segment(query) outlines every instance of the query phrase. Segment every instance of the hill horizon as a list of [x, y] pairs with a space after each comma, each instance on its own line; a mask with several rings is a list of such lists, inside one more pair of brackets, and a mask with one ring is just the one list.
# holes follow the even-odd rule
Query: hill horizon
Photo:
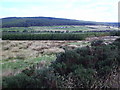
[[80, 20], [72, 19], [62, 18], [50, 17], [39, 16], [35, 17], [9, 17], [1, 18], [2, 22], [2, 26], [3, 28], [6, 27], [23, 27], [38, 26], [50, 26], [65, 25], [110, 25], [118, 26], [117, 24], [119, 23], [117, 22], [102, 22], [90, 21]]
[[[1, 19], [14, 18], [40, 18], [38, 17], [43, 18], [52, 18], [61, 19], [65, 19], [69, 20], [67, 19], [71, 20], [84, 21], [96, 22], [100, 22], [100, 21], [94, 21], [86, 20], [80, 19], [82, 20], [69, 18], [56, 17], [44, 16], [23, 16], [25, 17], [21, 16], [12, 16], [10, 17], [4, 17], [0, 18]], [[109, 23], [111, 21], [103, 21], [105, 22], [101, 22], [102, 23]], [[113, 22], [110, 23], [118, 23], [118, 20], [117, 22], [113, 21]]]

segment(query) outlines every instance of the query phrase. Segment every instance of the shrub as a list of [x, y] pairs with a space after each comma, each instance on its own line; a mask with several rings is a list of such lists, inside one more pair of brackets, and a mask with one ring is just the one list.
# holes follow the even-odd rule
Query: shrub
[[98, 46], [102, 45], [103, 41], [104, 40], [96, 40], [92, 42], [91, 45], [92, 46]]
[[113, 46], [114, 44], [117, 48], [118, 46], [118, 51], [115, 53], [118, 53], [117, 58], [117, 60], [120, 66], [120, 38], [119, 38], [117, 39], [113, 42]]
[[23, 54], [17, 54], [16, 57], [16, 59], [22, 59], [22, 60], [26, 58], [27, 57]]
[[95, 73], [95, 70], [93, 69], [87, 68], [89, 69], [84, 68], [83, 66], [79, 66], [79, 68], [75, 69], [74, 74], [74, 75], [76, 78], [77, 79], [76, 82], [78, 82], [76, 86], [76, 87], [89, 88], [90, 88], [90, 87], [93, 83], [95, 79], [95, 75], [94, 77]]
[[39, 82], [38, 80], [34, 78], [34, 79], [31, 77], [30, 77], [23, 73], [21, 73], [15, 76], [3, 77], [3, 82], [1, 83], [3, 83], [2, 87], [5, 88], [28, 88], [29, 86], [29, 88], [33, 87], [34, 89], [34, 87], [38, 88], [39, 87], [38, 84], [35, 84]]
[[[107, 74], [106, 70], [111, 71], [108, 69], [112, 69], [114, 65], [117, 65], [118, 60], [116, 60], [119, 55], [118, 54], [118, 48], [114, 45], [102, 45], [101, 47], [101, 43], [104, 41], [96, 41], [94, 42], [93, 42], [95, 45], [94, 45], [91, 47], [86, 47], [80, 48], [73, 50], [71, 50], [65, 49], [65, 53], [62, 53], [57, 56], [57, 60], [51, 65], [55, 70], [55, 72], [60, 73], [62, 75], [67, 75], [72, 72], [74, 72], [77, 68], [78, 70], [78, 66], [81, 65], [85, 68], [87, 69], [90, 68], [95, 69], [98, 73], [99, 76], [103, 76], [103, 75]], [[98, 46], [96, 46], [96, 44], [97, 43]], [[104, 72], [103, 74], [101, 73]]]
[[114, 31], [110, 32], [110, 35], [113, 36], [120, 36], [120, 31]]

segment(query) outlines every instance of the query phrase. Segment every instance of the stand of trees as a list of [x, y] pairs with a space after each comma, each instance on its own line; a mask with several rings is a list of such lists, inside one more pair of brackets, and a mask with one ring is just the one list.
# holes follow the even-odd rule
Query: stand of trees
[[101, 32], [95, 32], [81, 33], [57, 33], [59, 32], [53, 33], [27, 33], [23, 32], [25, 33], [21, 32], [23, 33], [19, 32], [13, 32], [15, 33], [11, 32], [3, 32], [2, 35], [2, 40], [83, 40], [87, 37], [94, 36], [100, 36], [109, 35], [109, 33], [105, 32], [107, 33]]

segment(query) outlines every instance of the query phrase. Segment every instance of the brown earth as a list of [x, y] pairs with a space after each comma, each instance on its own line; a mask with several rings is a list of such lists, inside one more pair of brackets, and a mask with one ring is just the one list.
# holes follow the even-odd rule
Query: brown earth
[[37, 57], [41, 55], [42, 54], [52, 54], [50, 53], [54, 54], [60, 52], [64, 52], [64, 50], [59, 46], [65, 46], [68, 44], [66, 43], [73, 42], [75, 41], [2, 41], [2, 50], [1, 54], [2, 56], [2, 60], [7, 59], [9, 59], [13, 57], [13, 58], [22, 57], [20, 58], [24, 57], [23, 58]]

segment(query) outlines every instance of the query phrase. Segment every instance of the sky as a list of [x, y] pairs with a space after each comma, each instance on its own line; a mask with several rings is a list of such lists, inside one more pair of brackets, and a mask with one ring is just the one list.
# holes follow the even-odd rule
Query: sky
[[49, 17], [64, 18], [80, 20], [90, 21], [105, 22], [118, 22], [118, 3], [120, 0], [0, 0], [0, 9], [1, 13], [0, 14], [0, 18], [9, 17], [33, 17], [42, 16]]

